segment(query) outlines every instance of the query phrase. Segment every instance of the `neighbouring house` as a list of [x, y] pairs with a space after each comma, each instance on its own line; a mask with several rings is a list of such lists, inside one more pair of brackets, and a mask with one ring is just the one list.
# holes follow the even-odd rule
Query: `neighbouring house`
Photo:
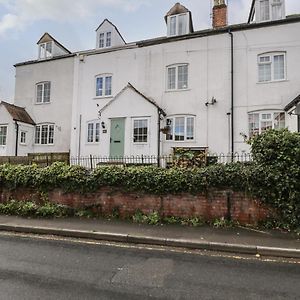
[[[165, 16], [166, 36], [134, 42], [126, 43], [116, 26], [106, 18], [96, 30], [96, 48], [72, 53], [47, 33], [38, 41], [39, 55], [37, 60], [16, 64], [16, 84], [15, 105], [25, 107], [35, 124], [35, 128], [27, 148], [28, 152], [59, 152], [70, 151], [72, 156], [128, 156], [170, 154], [174, 148], [207, 149], [211, 152], [249, 152], [249, 147], [243, 139], [271, 128], [278, 129], [286, 127], [293, 131], [300, 131], [300, 78], [299, 74], [300, 64], [300, 15], [285, 16], [285, 0], [252, 0], [248, 22], [242, 24], [228, 25], [226, 0], [213, 0], [212, 28], [196, 31], [193, 25], [192, 13], [180, 3], [176, 3]], [[12, 140], [7, 132], [7, 142]]]
[[0, 124], [0, 156], [21, 156], [28, 153], [32, 151], [33, 140], [32, 139], [34, 134], [35, 126], [36, 125], [28, 113], [24, 108], [7, 103], [8, 102], [0, 101], [0, 117], [1, 115]]

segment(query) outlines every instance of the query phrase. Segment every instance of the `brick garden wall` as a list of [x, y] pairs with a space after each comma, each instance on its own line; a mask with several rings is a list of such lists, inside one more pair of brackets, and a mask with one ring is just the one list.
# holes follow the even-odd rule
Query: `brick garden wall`
[[[66, 205], [74, 208], [93, 207], [103, 214], [110, 214], [117, 209], [121, 217], [132, 215], [138, 210], [146, 214], [157, 211], [163, 216], [190, 217], [196, 216], [209, 220], [230, 216], [233, 221], [237, 221], [243, 224], [256, 224], [272, 215], [272, 210], [262, 204], [258, 201], [244, 194], [230, 191], [211, 191], [205, 194], [194, 195], [188, 194], [159, 196], [132, 192], [125, 192], [119, 189], [107, 188], [103, 188], [96, 192], [88, 194], [69, 193], [65, 193], [60, 190], [53, 190], [48, 193], [48, 200], [54, 203]], [[21, 201], [32, 200], [39, 202], [44, 198], [36, 191], [28, 189], [19, 189], [11, 191], [0, 188], [0, 201], [3, 202], [13, 199]]]

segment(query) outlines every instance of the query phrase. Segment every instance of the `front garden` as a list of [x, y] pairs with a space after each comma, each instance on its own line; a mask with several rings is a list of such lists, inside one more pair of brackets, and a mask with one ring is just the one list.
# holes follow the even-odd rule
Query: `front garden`
[[[91, 194], [103, 187], [119, 188], [129, 193], [133, 192], [154, 195], [172, 195], [189, 194], [194, 195], [207, 193], [211, 190], [229, 190], [242, 193], [260, 200], [264, 204], [273, 208], [276, 212], [275, 220], [268, 220], [268, 224], [274, 227], [278, 226], [289, 229], [299, 229], [300, 225], [300, 133], [292, 133], [287, 130], [269, 130], [269, 131], [253, 138], [249, 141], [252, 150], [253, 162], [220, 164], [203, 167], [182, 167], [178, 166], [167, 169], [150, 166], [146, 167], [136, 167], [102, 166], [90, 171], [78, 166], [71, 166], [61, 163], [56, 163], [48, 167], [42, 168], [35, 165], [26, 166], [0, 165], [0, 195], [5, 190], [13, 191], [23, 189], [31, 189], [37, 191], [45, 203], [30, 202], [26, 208], [29, 212], [34, 211], [37, 216], [43, 216], [43, 212], [38, 212], [38, 206], [46, 206], [49, 192], [58, 189], [65, 193]], [[15, 210], [21, 210], [16, 201], [12, 203], [16, 208], [5, 211], [8, 204], [7, 199], [2, 196], [1, 201], [0, 212], [11, 214]], [[52, 215], [60, 215], [58, 210]], [[64, 209], [68, 211], [64, 206], [56, 209]], [[190, 219], [200, 217], [192, 215]], [[84, 213], [80, 209], [81, 213], [75, 212], [79, 215]], [[142, 213], [141, 219], [146, 218]]]

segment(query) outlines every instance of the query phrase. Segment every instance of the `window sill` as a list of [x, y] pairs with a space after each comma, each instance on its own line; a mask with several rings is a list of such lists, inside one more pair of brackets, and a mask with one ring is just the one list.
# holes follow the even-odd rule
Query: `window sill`
[[192, 90], [189, 88], [185, 89], [178, 89], [170, 90], [166, 90], [165, 93], [179, 92], [183, 92], [190, 91]]
[[52, 103], [50, 102], [40, 102], [42, 103], [35, 102], [35, 105], [47, 105]]
[[96, 100], [107, 99], [113, 98], [113, 96], [111, 95], [107, 96], [97, 96], [92, 99]]
[[196, 141], [194, 140], [187, 140], [181, 141], [169, 140], [165, 140], [165, 142], [170, 143], [196, 143]]
[[54, 146], [54, 144], [34, 144], [34, 146], [44, 146], [42, 147], [47, 146]]
[[287, 82], [290, 80], [286, 79], [281, 79], [283, 80], [275, 80], [271, 81], [257, 82], [258, 85], [263, 84], [271, 84], [283, 82]]
[[101, 143], [99, 142], [87, 142], [84, 144], [88, 146], [91, 145], [98, 145]]

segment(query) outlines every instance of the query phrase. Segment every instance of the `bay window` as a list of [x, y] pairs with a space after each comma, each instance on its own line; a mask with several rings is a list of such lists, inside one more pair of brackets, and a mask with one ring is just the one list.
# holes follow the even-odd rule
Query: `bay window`
[[169, 130], [166, 136], [166, 140], [169, 141], [193, 141], [194, 139], [195, 117], [193, 116], [177, 116], [175, 117], [168, 117], [166, 121], [166, 124], [169, 129]]
[[269, 129], [280, 129], [285, 128], [285, 113], [283, 112], [268, 112], [265, 111], [261, 112], [249, 113], [248, 117], [249, 123], [249, 137], [262, 133]]

